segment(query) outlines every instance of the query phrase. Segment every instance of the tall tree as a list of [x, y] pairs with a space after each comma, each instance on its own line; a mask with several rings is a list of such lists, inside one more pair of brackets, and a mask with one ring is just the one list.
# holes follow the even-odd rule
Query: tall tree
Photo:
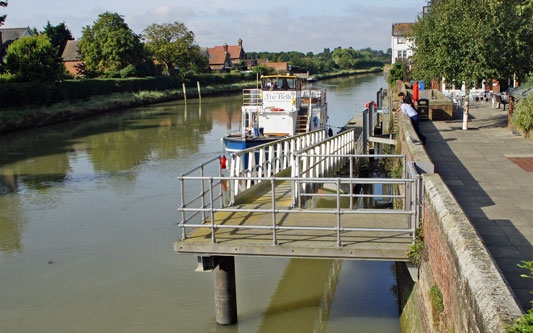
[[57, 50], [59, 57], [62, 53], [68, 40], [72, 40], [73, 38], [70, 30], [66, 26], [64, 22], [61, 23], [55, 26], [52, 26], [49, 20], [41, 33], [46, 34], [50, 40], [52, 44]]
[[143, 45], [141, 44], [139, 36], [132, 31], [125, 22], [122, 16], [117, 13], [106, 12], [99, 15], [99, 17], [92, 26], [86, 26], [83, 30], [80, 45], [80, 50], [86, 65], [87, 70], [101, 74], [107, 71], [118, 71], [130, 64], [136, 64], [142, 61], [144, 57]]
[[183, 23], [177, 22], [170, 24], [153, 24], [147, 27], [142, 33], [142, 37], [148, 49], [157, 61], [165, 65], [167, 69], [167, 74], [172, 74], [177, 66], [180, 71], [189, 71], [193, 66], [193, 64], [198, 64], [200, 55], [199, 48], [194, 41], [194, 33], [188, 29]]
[[[4, 23], [7, 15], [5, 13], [4, 15], [0, 15], [0, 25], [1, 27]], [[8, 1], [6, 0], [4, 1], [0, 1], [0, 7], [7, 7]]]
[[502, 78], [506, 79], [514, 76], [527, 74], [532, 68], [532, 49], [531, 18], [520, 17], [516, 8], [518, 4], [526, 2], [523, 0], [447, 0], [434, 5], [427, 16], [420, 16], [415, 27], [414, 35], [416, 44], [413, 57], [414, 64], [413, 77], [429, 80], [445, 78], [449, 82], [455, 82], [459, 87], [464, 81], [467, 91], [466, 104], [463, 116], [463, 129], [468, 129], [469, 95], [469, 90], [483, 79]]
[[13, 42], [7, 50], [5, 58], [5, 66], [8, 71], [15, 76], [18, 81], [30, 81], [34, 80], [41, 81], [56, 81], [60, 79], [64, 71], [64, 66], [57, 56], [57, 51], [52, 45], [49, 39], [44, 35], [30, 37], [23, 37]]

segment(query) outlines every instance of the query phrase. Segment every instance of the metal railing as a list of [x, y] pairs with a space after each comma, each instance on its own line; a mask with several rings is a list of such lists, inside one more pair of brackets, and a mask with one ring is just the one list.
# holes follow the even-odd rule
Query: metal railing
[[[356, 146], [355, 135], [355, 130], [352, 129], [341, 133], [337, 135], [300, 150], [295, 153], [292, 162], [292, 176], [300, 179], [325, 177], [334, 175], [337, 172], [347, 163], [346, 154], [353, 154]], [[293, 204], [301, 207], [301, 194], [314, 189], [314, 185], [306, 182], [297, 182], [293, 191], [293, 196], [292, 200]]]
[[261, 89], [243, 89], [243, 105], [246, 106], [257, 106], [262, 105]]
[[[288, 207], [280, 208], [276, 206], [276, 182], [288, 181], [293, 183], [302, 180], [294, 177], [253, 177], [254, 180], [269, 181], [271, 185], [270, 207], [263, 208], [229, 207], [223, 207], [217, 208], [215, 202], [218, 199], [222, 200], [222, 194], [216, 197], [214, 195], [215, 188], [225, 180], [238, 181], [241, 177], [218, 177], [180, 176], [179, 180], [182, 188], [182, 204], [178, 209], [182, 214], [182, 221], [178, 224], [182, 231], [182, 240], [188, 238], [186, 228], [209, 228], [211, 232], [211, 241], [216, 244], [216, 230], [225, 228], [238, 229], [260, 229], [272, 231], [272, 244], [277, 245], [277, 232], [281, 230], [299, 230], [336, 231], [336, 243], [338, 247], [342, 246], [342, 233], [355, 231], [368, 232], [389, 232], [408, 233], [414, 241], [415, 234], [417, 209], [416, 200], [419, 178], [394, 179], [378, 178], [308, 178], [304, 181], [322, 184], [335, 184], [337, 189], [335, 194], [320, 194], [320, 196], [336, 197], [336, 209], [296, 209]], [[343, 194], [340, 189], [343, 184], [347, 185], [360, 184], [382, 184], [405, 185], [404, 193], [410, 193], [409, 209], [353, 209], [341, 207], [341, 198], [356, 198], [364, 196], [373, 198], [377, 195], [363, 194]], [[407, 228], [400, 228], [344, 227], [342, 221], [342, 215], [377, 215], [375, 214], [398, 215], [409, 216]], [[268, 213], [272, 215], [272, 223], [268, 225], [231, 224], [215, 223], [215, 214], [223, 212], [236, 213], [242, 212], [255, 213]], [[277, 218], [277, 214], [312, 214], [335, 215], [334, 223], [330, 226], [305, 226], [305, 219], [302, 219], [302, 224], [297, 226], [282, 225]], [[201, 194], [209, 194], [209, 202], [202, 202], [201, 207], [189, 207], [194, 200], [187, 201], [183, 190], [186, 181], [197, 181], [206, 182], [210, 185], [207, 190], [202, 189]], [[208, 214], [210, 223], [203, 220], [202, 223], [186, 223], [199, 213]], [[399, 197], [396, 195], [388, 195], [380, 194], [379, 197]], [[306, 194], [310, 196], [319, 194]], [[192, 213], [191, 217], [186, 215]]]
[[[239, 180], [235, 180], [235, 186], [233, 186], [232, 199], [232, 203], [235, 196], [239, 194], [242, 190], [248, 189], [262, 180], [260, 179], [251, 179], [254, 177], [270, 177], [292, 165], [294, 152], [315, 144], [325, 139], [327, 135], [325, 128], [311, 132], [289, 137], [240, 151], [231, 155], [229, 162], [229, 172], [231, 177], [239, 177]], [[238, 185], [242, 182], [242, 186]]]

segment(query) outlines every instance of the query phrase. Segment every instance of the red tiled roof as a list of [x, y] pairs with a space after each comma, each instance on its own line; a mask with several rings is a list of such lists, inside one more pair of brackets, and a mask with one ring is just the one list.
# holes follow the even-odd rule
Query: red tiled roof
[[213, 65], [216, 64], [224, 64], [226, 60], [226, 54], [223, 46], [215, 46], [217, 47], [210, 48], [208, 49], [209, 55], [209, 64]]
[[265, 63], [264, 65], [268, 67], [272, 68], [277, 71], [288, 71], [288, 63], [286, 62], [271, 62], [269, 63]]
[[241, 52], [243, 49], [241, 46], [237, 45], [231, 45], [233, 46], [228, 46], [228, 51], [232, 60], [235, 59], [240, 59]]
[[[224, 63], [225, 57], [225, 55], [224, 46], [216, 46], [212, 48], [209, 48], [210, 64], [220, 64]], [[240, 59], [240, 55], [243, 50], [242, 46], [236, 45], [231, 45], [233, 46], [228, 46], [228, 52], [231, 60], [235, 60]]]

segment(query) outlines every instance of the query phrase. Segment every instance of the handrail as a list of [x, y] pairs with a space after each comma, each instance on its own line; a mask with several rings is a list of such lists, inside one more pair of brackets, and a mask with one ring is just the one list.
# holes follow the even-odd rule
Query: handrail
[[[315, 190], [314, 185], [304, 180], [311, 178], [332, 175], [341, 169], [348, 161], [345, 155], [355, 153], [355, 129], [351, 129], [319, 142], [299, 150], [295, 153], [292, 162], [292, 176], [301, 178], [303, 180], [296, 183], [293, 189], [292, 202], [294, 206], [302, 207], [302, 193], [306, 193]], [[328, 157], [322, 157], [318, 155], [328, 155]]]
[[[402, 179], [390, 178], [307, 178], [306, 181], [320, 183], [333, 183], [337, 185], [337, 193], [322, 196], [337, 197], [337, 207], [321, 209], [296, 209], [288, 207], [276, 207], [275, 183], [285, 181], [296, 182], [302, 179], [295, 177], [255, 177], [251, 179], [271, 182], [273, 191], [271, 193], [271, 207], [257, 208], [249, 208], [245, 206], [235, 207], [225, 207], [215, 208], [215, 202], [219, 198], [214, 198], [212, 194], [214, 190], [215, 182], [220, 183], [227, 180], [231, 184], [233, 180], [239, 180], [243, 177], [229, 177], [182, 176], [178, 177], [183, 187], [185, 181], [208, 181], [209, 187], [206, 191], [210, 194], [209, 202], [199, 207], [190, 207], [185, 203], [185, 198], [182, 198], [182, 204], [177, 210], [182, 213], [182, 221], [178, 224], [182, 231], [182, 239], [187, 239], [187, 228], [211, 228], [212, 243], [216, 243], [215, 231], [223, 228], [246, 229], [263, 229], [272, 231], [272, 244], [277, 244], [276, 234], [277, 230], [312, 230], [335, 231], [337, 235], [336, 246], [342, 246], [342, 233], [352, 231], [393, 232], [402, 232], [407, 233], [414, 237], [415, 227], [414, 219], [417, 214], [416, 200], [410, 200], [408, 206], [401, 209], [361, 209], [341, 208], [339, 199], [348, 197], [352, 198], [373, 197], [377, 195], [351, 194], [340, 194], [340, 187], [344, 184], [389, 184], [404, 185], [404, 191], [416, 195], [414, 191], [419, 183], [419, 178], [406, 178]], [[409, 225], [405, 228], [397, 227], [383, 228], [364, 227], [360, 228], [344, 227], [340, 216], [347, 215], [376, 215], [376, 214], [399, 215], [409, 215]], [[215, 213], [236, 213], [243, 212], [272, 214], [273, 225], [254, 225], [238, 224], [234, 225], [215, 223]], [[332, 226], [306, 226], [304, 221], [299, 226], [289, 226], [277, 224], [276, 214], [305, 214], [323, 214], [336, 215], [336, 223], [332, 222]], [[208, 215], [210, 220], [202, 219], [202, 223], [188, 223], [195, 216], [199, 214]], [[402, 196], [396, 195], [380, 195], [378, 196], [397, 198]], [[186, 213], [193, 213], [187, 218]], [[316, 194], [306, 194], [310, 196], [316, 196]]]
[[246, 149], [231, 155], [229, 163], [230, 176], [238, 176], [246, 178], [240, 180], [247, 180], [239, 187], [239, 181], [236, 180], [231, 195], [231, 201], [234, 202], [235, 196], [245, 189], [249, 188], [262, 180], [253, 179], [256, 175], [269, 177], [280, 172], [291, 166], [291, 162], [293, 158], [294, 151], [321, 141], [326, 137], [326, 129], [321, 129], [315, 131], [277, 140], [269, 143]]
[[257, 106], [262, 104], [261, 91], [261, 89], [243, 89], [243, 105], [246, 106]]

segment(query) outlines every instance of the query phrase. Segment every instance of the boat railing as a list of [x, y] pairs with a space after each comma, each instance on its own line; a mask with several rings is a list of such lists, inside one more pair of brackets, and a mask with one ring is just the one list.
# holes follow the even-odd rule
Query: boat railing
[[310, 88], [302, 90], [300, 95], [301, 97], [301, 102], [304, 106], [308, 106], [311, 101], [311, 105], [318, 106], [325, 104], [326, 90], [325, 88], [308, 87]]
[[246, 106], [258, 106], [263, 104], [262, 98], [261, 89], [243, 89], [243, 105]]

